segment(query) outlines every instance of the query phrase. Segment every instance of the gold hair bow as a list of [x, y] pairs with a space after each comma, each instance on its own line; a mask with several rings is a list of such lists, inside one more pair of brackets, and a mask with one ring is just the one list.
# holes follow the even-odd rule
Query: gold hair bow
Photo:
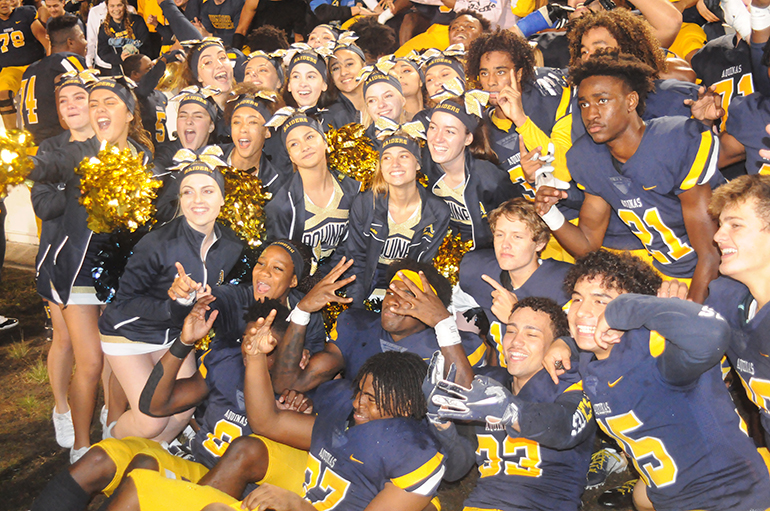
[[201, 44], [207, 42], [214, 42], [222, 45], [222, 39], [215, 37], [205, 37], [207, 38], [200, 39], [181, 41], [180, 43], [183, 47], [188, 49], [193, 47], [196, 45]]
[[89, 69], [84, 70], [80, 72], [74, 71], [67, 72], [62, 75], [61, 79], [77, 79], [81, 81], [84, 85], [89, 85], [98, 81], [100, 72], [98, 69]]
[[286, 106], [276, 111], [272, 117], [263, 125], [271, 128], [278, 128], [284, 124], [288, 119], [294, 115], [299, 113], [303, 113], [309, 107], [305, 107], [298, 109], [288, 106]]
[[446, 99], [462, 96], [465, 91], [464, 83], [460, 78], [456, 77], [442, 84], [442, 90], [430, 97], [436, 102], [440, 102]]
[[173, 160], [177, 164], [169, 170], [180, 170], [198, 161], [202, 162], [212, 169], [219, 167], [228, 167], [223, 159], [224, 155], [221, 147], [215, 145], [211, 145], [204, 148], [201, 152], [197, 154], [193, 151], [189, 149], [181, 149], [175, 153]]
[[378, 71], [385, 75], [389, 75], [390, 72], [396, 64], [395, 56], [392, 54], [381, 57], [372, 65], [366, 66], [360, 70], [356, 78], [357, 81], [362, 81], [367, 79], [370, 75], [376, 71]]
[[178, 94], [171, 98], [170, 101], [180, 101], [189, 95], [194, 94], [199, 94], [206, 98], [218, 95], [221, 93], [221, 90], [208, 86], [202, 88], [197, 86], [193, 85], [180, 90]]
[[489, 100], [490, 93], [476, 89], [473, 90], [467, 91], [464, 95], [464, 101], [466, 112], [477, 116], [481, 118]]
[[376, 130], [378, 139], [382, 139], [395, 134], [400, 131], [416, 139], [426, 139], [424, 125], [418, 121], [413, 121], [400, 125], [391, 119], [383, 116], [380, 116], [375, 123]]
[[420, 65], [421, 67], [427, 64], [431, 60], [438, 57], [460, 58], [464, 57], [465, 53], [464, 46], [461, 44], [454, 44], [442, 51], [434, 48], [431, 48], [425, 51], [419, 58]]

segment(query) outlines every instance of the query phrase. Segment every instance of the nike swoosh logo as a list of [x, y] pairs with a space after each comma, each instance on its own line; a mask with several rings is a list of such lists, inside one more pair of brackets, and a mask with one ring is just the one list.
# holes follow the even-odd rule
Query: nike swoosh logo
[[364, 463], [358, 460], [351, 454], [350, 457], [351, 460], [355, 462], [363, 465]]
[[623, 378], [625, 376], [622, 376], [613, 382], [608, 382], [608, 386], [611, 388], [612, 388], [618, 384]]
[[759, 352], [760, 355], [767, 358], [770, 358], [770, 355], [767, 355], [761, 352]]
[[643, 187], [644, 190], [647, 191], [651, 190], [655, 188], [656, 188], [657, 185], [655, 185], [651, 187]]

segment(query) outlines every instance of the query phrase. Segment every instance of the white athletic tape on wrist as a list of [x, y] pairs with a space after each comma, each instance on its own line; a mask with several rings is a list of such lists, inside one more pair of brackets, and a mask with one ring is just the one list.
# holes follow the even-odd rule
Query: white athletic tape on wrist
[[304, 326], [308, 325], [311, 317], [310, 313], [303, 311], [296, 306], [289, 315], [288, 320], [300, 326]]
[[564, 216], [561, 212], [556, 206], [552, 206], [549, 211], [545, 214], [541, 216], [542, 220], [544, 221], [551, 231], [555, 231], [562, 227], [566, 220]]
[[454, 318], [450, 316], [436, 324], [434, 328], [438, 344], [441, 347], [447, 347], [456, 345], [461, 343], [461, 338]]
[[377, 19], [378, 23], [383, 24], [384, 24], [395, 16], [392, 12], [390, 8], [388, 8], [379, 15]]
[[751, 26], [752, 30], [758, 31], [770, 28], [770, 7], [760, 8], [761, 7], [750, 6], [751, 18]]

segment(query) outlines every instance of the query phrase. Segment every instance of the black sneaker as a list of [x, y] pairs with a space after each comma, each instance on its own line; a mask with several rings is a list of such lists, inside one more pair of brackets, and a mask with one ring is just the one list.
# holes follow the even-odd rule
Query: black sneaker
[[604, 492], [598, 497], [598, 503], [602, 506], [610, 508], [626, 508], [633, 509], [633, 490], [638, 480], [639, 479], [632, 479], [620, 486]]
[[14, 328], [18, 326], [19, 322], [17, 318], [11, 318], [0, 315], [0, 330], [6, 330]]
[[592, 489], [597, 488], [603, 485], [609, 475], [617, 472], [621, 472], [626, 469], [628, 463], [622, 453], [617, 452], [616, 450], [610, 447], [605, 447], [592, 455], [591, 461], [586, 478], [586, 489]]

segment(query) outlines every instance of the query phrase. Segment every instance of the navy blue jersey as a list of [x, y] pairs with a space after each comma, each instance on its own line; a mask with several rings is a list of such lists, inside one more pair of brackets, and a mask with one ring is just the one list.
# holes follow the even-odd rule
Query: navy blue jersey
[[759, 150], [767, 147], [768, 136], [764, 128], [770, 121], [770, 98], [757, 93], [748, 96], [735, 98], [729, 108], [729, 116], [726, 122], [726, 131], [738, 140], [744, 146], [746, 158], [745, 164], [746, 172], [750, 175], [759, 173], [764, 174], [770, 173], [770, 166], [759, 154]]
[[38, 145], [44, 140], [62, 133], [65, 129], [60, 125], [55, 90], [56, 77], [68, 72], [82, 72], [86, 67], [85, 59], [80, 55], [69, 52], [59, 52], [44, 58], [30, 65], [23, 74], [20, 91], [21, 95], [21, 110], [24, 129], [30, 131]]
[[663, 117], [648, 121], [640, 145], [628, 161], [622, 164], [615, 161], [606, 145], [596, 143], [588, 136], [580, 137], [567, 154], [568, 167], [578, 187], [605, 200], [640, 240], [654, 259], [653, 265], [665, 275], [672, 277], [691, 278], [697, 262], [697, 254], [690, 244], [678, 195], [698, 185], [709, 184], [713, 188], [725, 181], [717, 168], [718, 143], [713, 134], [699, 122], [681, 117]]
[[408, 492], [431, 497], [437, 489], [444, 471], [444, 460], [437, 441], [432, 436], [425, 421], [402, 418], [379, 419], [355, 426], [352, 420], [352, 391], [347, 381], [338, 381], [327, 384], [327, 392], [338, 391], [337, 400], [329, 400], [330, 406], [321, 409], [314, 424], [304, 483], [305, 498], [319, 509], [333, 509], [337, 511], [362, 510], [390, 483]]
[[745, 285], [727, 277], [721, 277], [709, 284], [709, 294], [706, 303], [725, 317], [732, 329], [731, 343], [727, 351], [727, 357], [738, 375], [750, 399], [756, 404], [760, 411], [760, 417], [765, 433], [766, 438], [770, 438], [770, 356], [770, 307], [764, 307], [751, 316], [756, 306], [756, 302]]
[[232, 44], [232, 39], [239, 22], [241, 11], [244, 4], [244, 0], [225, 0], [219, 4], [214, 0], [204, 0], [200, 7], [200, 13], [199, 18], [204, 27], [209, 32], [214, 36], [222, 39], [225, 46], [229, 48]]
[[39, 19], [35, 7], [29, 6], [16, 7], [7, 20], [0, 20], [0, 70], [5, 67], [22, 66], [28, 65], [45, 57], [46, 51], [34, 35], [31, 28], [33, 22]]
[[[478, 445], [476, 453], [479, 475], [476, 486], [463, 504], [468, 507], [506, 511], [540, 510], [545, 511], [557, 510], [562, 511], [579, 509], [591, 456], [595, 427], [593, 423], [589, 434], [576, 433], [576, 445], [565, 449], [562, 445], [549, 446], [526, 435], [522, 426], [522, 434], [519, 438], [510, 437], [504, 428], [497, 425], [475, 426]], [[559, 385], [555, 385], [545, 370], [538, 371], [522, 388], [517, 396], [525, 402], [520, 411], [520, 417], [527, 415], [527, 405], [531, 403], [558, 403], [572, 409], [577, 406], [589, 421], [592, 415], [590, 402], [584, 395], [577, 371], [573, 370], [561, 376]], [[548, 430], [551, 424], [543, 424], [544, 419], [540, 418], [539, 430]], [[588, 424], [581, 424], [571, 431], [576, 431]], [[565, 436], [569, 439], [571, 432], [567, 431]]]
[[722, 106], [726, 113], [722, 118], [719, 125], [720, 131], [724, 130], [729, 113], [728, 109], [733, 99], [743, 96], [748, 96], [754, 92], [754, 87], [752, 74], [751, 51], [749, 44], [734, 34], [729, 34], [709, 41], [695, 53], [691, 60], [691, 65], [704, 87], [715, 86], [715, 91], [722, 96]]
[[585, 352], [580, 355], [580, 372], [583, 378], [584, 391], [591, 401], [599, 427], [616, 440], [630, 457], [647, 486], [648, 495], [657, 511], [700, 509], [711, 511], [765, 509], [770, 506], [770, 481], [767, 468], [751, 440], [741, 428], [742, 422], [724, 384], [718, 363], [702, 374], [694, 382], [684, 386], [673, 385], [662, 377], [659, 361], [663, 352], [678, 349], [658, 333], [644, 328], [627, 331], [606, 360], [597, 360], [592, 353]]
[[507, 366], [502, 347], [502, 339], [505, 333], [505, 327], [491, 311], [493, 287], [480, 277], [485, 274], [500, 283], [507, 289], [515, 294], [519, 300], [532, 296], [550, 298], [563, 308], [569, 301], [569, 297], [563, 289], [563, 282], [571, 264], [551, 259], [543, 260], [538, 268], [520, 288], [513, 289], [508, 271], [502, 271], [495, 257], [494, 249], [483, 249], [467, 252], [460, 263], [459, 284], [462, 291], [472, 297], [483, 310], [489, 322], [489, 331], [486, 336], [489, 344], [496, 347], [499, 363], [503, 367]]
[[210, 469], [217, 463], [232, 441], [241, 436], [248, 435], [252, 433], [247, 421], [243, 387], [245, 370], [240, 345], [225, 345], [221, 342], [214, 342], [211, 349], [201, 357], [199, 370], [210, 390], [204, 415], [197, 419], [200, 429], [191, 443], [192, 451], [196, 461]]
[[[335, 343], [343, 355], [345, 363], [345, 377], [352, 380], [366, 360], [373, 355], [389, 351], [394, 351], [415, 353], [428, 362], [435, 351], [440, 349], [437, 342], [435, 332], [431, 327], [404, 338], [397, 342], [393, 340], [392, 336], [382, 328], [380, 314], [360, 309], [349, 309], [340, 314], [335, 325], [330, 334], [330, 341]], [[462, 344], [471, 366], [476, 367], [484, 366], [486, 346], [478, 335], [460, 331]]]

